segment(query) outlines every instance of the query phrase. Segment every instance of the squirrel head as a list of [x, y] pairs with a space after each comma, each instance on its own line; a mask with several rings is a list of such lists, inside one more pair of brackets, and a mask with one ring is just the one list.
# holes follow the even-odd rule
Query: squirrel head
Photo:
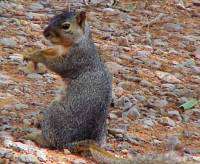
[[82, 11], [78, 12], [65, 12], [54, 17], [52, 19], [49, 23], [49, 24], [44, 30], [43, 34], [45, 37], [47, 39], [52, 43], [56, 45], [61, 45], [69, 47], [70, 46], [74, 44], [79, 42], [83, 35], [84, 35], [85, 29], [86, 12], [85, 11]]

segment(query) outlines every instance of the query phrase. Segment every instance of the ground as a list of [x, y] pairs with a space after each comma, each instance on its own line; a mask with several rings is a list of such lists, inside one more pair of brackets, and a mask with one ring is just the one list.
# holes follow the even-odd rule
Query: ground
[[[200, 157], [200, 107], [199, 102], [189, 110], [183, 109], [179, 106], [192, 99], [200, 100], [200, 7], [200, 1], [196, 0], [177, 1], [173, 0], [165, 1], [133, 1], [123, 0], [114, 5], [103, 3], [97, 6], [92, 4], [87, 7], [82, 2], [74, 1], [70, 8], [87, 8], [87, 18], [93, 34], [93, 40], [99, 49], [102, 58], [113, 75], [113, 102], [109, 108], [108, 125], [108, 135], [106, 149], [111, 152], [120, 156], [135, 156], [139, 154], [162, 153], [172, 150], [183, 156], [188, 156], [198, 161]], [[47, 42], [42, 35], [42, 31], [52, 16], [67, 8], [67, 3], [63, 1], [36, 1], [14, 0], [10, 1], [0, 1], [0, 98], [0, 147], [0, 157], [6, 162], [18, 160], [24, 163], [28, 159], [40, 163], [96, 163], [91, 159], [86, 158], [63, 151], [44, 149], [32, 142], [19, 140], [24, 134], [37, 130], [36, 123], [36, 116], [39, 110], [46, 108], [56, 95], [62, 82], [59, 76], [43, 68], [40, 73], [29, 69], [26, 62], [22, 61], [22, 54], [26, 49], [35, 47], [40, 48], [47, 46]], [[13, 157], [8, 157], [10, 151]], [[32, 153], [34, 158], [29, 159]], [[27, 155], [25, 160], [23, 154]]]

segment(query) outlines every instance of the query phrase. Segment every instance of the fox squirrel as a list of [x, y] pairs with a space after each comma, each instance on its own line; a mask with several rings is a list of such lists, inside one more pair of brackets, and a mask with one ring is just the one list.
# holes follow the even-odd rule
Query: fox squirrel
[[43, 35], [54, 45], [45, 49], [37, 50], [24, 54], [24, 59], [36, 63], [43, 63], [48, 68], [62, 77], [63, 81], [69, 83], [62, 95], [61, 99], [53, 101], [47, 109], [42, 112], [41, 126], [42, 132], [41, 134], [31, 134], [26, 136], [44, 146], [60, 149], [67, 148], [76, 150], [74, 148], [76, 144], [72, 147], [70, 143], [78, 143], [78, 141], [92, 140], [98, 145], [100, 146], [104, 144], [106, 140], [106, 134], [107, 130], [106, 125], [106, 120], [108, 111], [108, 107], [111, 101], [112, 93], [112, 77], [104, 64], [101, 60], [97, 50], [91, 38], [91, 33], [86, 21], [86, 14], [83, 10], [79, 12], [65, 12], [54, 17], [44, 31]]
[[67, 148], [73, 152], [77, 152], [86, 151], [90, 152], [94, 159], [101, 163], [120, 164], [146, 163], [150, 164], [163, 163], [168, 163], [173, 162], [173, 159], [164, 159], [164, 156], [158, 157], [154, 159], [148, 158], [142, 158], [135, 160], [125, 159], [116, 157], [102, 148], [100, 147], [105, 143], [107, 130], [106, 127], [106, 121], [108, 110], [108, 106], [111, 102], [112, 88], [112, 78], [107, 69], [100, 59], [99, 55], [91, 38], [89, 27], [86, 22], [86, 13], [83, 11], [79, 12], [65, 12], [54, 17], [44, 31], [43, 34], [54, 46], [48, 48], [34, 51], [33, 52], [24, 54], [24, 59], [36, 63], [43, 63], [48, 68], [61, 76], [64, 82], [68, 82], [68, 85], [61, 99], [52, 102], [48, 108], [44, 110], [41, 120], [42, 133], [30, 133], [23, 138], [32, 140], [43, 146], [60, 149]]

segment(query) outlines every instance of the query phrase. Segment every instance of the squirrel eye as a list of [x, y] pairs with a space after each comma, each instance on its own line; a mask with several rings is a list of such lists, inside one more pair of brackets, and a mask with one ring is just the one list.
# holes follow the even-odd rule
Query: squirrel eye
[[68, 23], [64, 23], [63, 22], [62, 27], [64, 30], [68, 30], [70, 28], [70, 24]]

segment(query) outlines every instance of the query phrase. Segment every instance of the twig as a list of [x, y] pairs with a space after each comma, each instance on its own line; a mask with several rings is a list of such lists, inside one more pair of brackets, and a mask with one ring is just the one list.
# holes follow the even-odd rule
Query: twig
[[150, 21], [144, 24], [143, 27], [147, 27], [148, 26], [149, 27], [158, 22], [166, 15], [162, 13], [159, 14], [159, 15]]

